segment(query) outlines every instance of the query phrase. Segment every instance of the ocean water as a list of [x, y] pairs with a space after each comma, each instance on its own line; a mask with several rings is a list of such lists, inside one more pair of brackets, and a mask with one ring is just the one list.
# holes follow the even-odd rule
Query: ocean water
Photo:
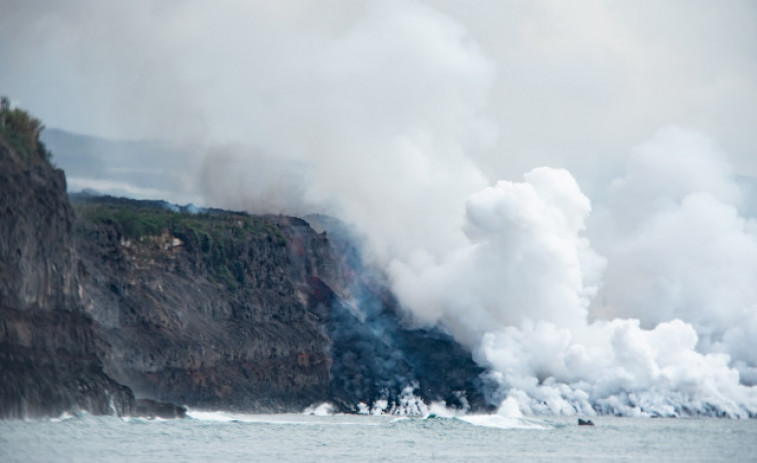
[[667, 419], [592, 417], [595, 427], [577, 426], [575, 418], [509, 418], [498, 415], [472, 415], [457, 417], [402, 418], [386, 416], [284, 414], [280, 415], [248, 415], [213, 412], [190, 411], [190, 418], [181, 420], [153, 420], [137, 418], [96, 417], [85, 414], [49, 420], [11, 421], [0, 422], [0, 462], [221, 462], [479, 462], [604, 461], [757, 462], [757, 420], [711, 419]]

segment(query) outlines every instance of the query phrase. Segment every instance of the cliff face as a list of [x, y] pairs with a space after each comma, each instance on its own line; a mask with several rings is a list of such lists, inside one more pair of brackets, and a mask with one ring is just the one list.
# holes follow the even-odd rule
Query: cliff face
[[198, 407], [247, 411], [299, 411], [311, 404], [330, 401], [343, 411], [358, 411], [365, 406], [396, 412], [414, 395], [426, 401], [444, 401], [453, 406], [486, 409], [479, 369], [465, 350], [439, 330], [406, 329], [400, 321], [401, 311], [380, 274], [363, 263], [354, 237], [338, 221], [322, 217], [309, 218], [321, 231], [317, 232], [303, 219], [277, 216], [256, 216], [217, 210], [194, 212], [159, 202], [77, 196], [69, 203], [63, 172], [52, 168], [45, 158], [20, 157], [0, 136], [0, 417], [49, 416], [80, 409], [99, 414], [147, 414], [180, 415], [180, 411], [155, 400]]
[[73, 212], [66, 196], [64, 172], [55, 169], [41, 159], [22, 159], [0, 136], [0, 279], [0, 417], [14, 417], [52, 415], [75, 409], [86, 409], [96, 413], [130, 413], [134, 406], [134, 399], [130, 391], [103, 374], [101, 358], [107, 352], [107, 346], [91, 319], [85, 315], [79, 302], [72, 234]]
[[257, 216], [221, 211], [194, 213], [173, 210], [165, 203], [74, 195], [73, 201], [78, 214], [75, 245], [80, 259], [78, 271], [87, 312], [100, 325], [111, 346], [105, 371], [134, 390], [137, 396], [194, 406], [255, 411], [298, 411], [314, 403], [330, 401], [344, 411], [359, 411], [359, 404], [386, 403], [386, 410], [397, 409], [407, 388], [425, 400], [445, 401], [451, 406], [485, 408], [479, 376], [483, 371], [472, 362], [470, 355], [447, 335], [437, 331], [404, 329], [399, 319], [399, 307], [379, 275], [363, 264], [353, 238], [334, 220], [319, 234], [303, 219], [275, 216]]
[[75, 306], [76, 283], [73, 279], [73, 246], [72, 233], [73, 211], [67, 199], [64, 173], [43, 162], [23, 161], [0, 137], [0, 179], [3, 187], [0, 199], [0, 211], [2, 219], [0, 223], [0, 295], [5, 306], [12, 308], [45, 310]]
[[[278, 217], [262, 218], [230, 213], [197, 215], [175, 213], [155, 204], [99, 198], [80, 198], [76, 203], [82, 217], [77, 226], [76, 245], [80, 258], [79, 273], [87, 313], [98, 322], [112, 346], [105, 370], [140, 396], [195, 406], [263, 411], [301, 410], [308, 405], [328, 398], [329, 370], [329, 342], [316, 317], [304, 308], [301, 286], [308, 275], [316, 274], [329, 249], [327, 241], [298, 219]], [[169, 221], [158, 235], [125, 236], [125, 222], [119, 220], [124, 210]], [[101, 220], [87, 218], [97, 213], [113, 215]]]

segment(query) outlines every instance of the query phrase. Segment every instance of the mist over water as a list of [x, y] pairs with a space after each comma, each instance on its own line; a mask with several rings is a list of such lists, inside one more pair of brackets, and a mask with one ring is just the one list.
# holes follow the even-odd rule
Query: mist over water
[[[134, 9], [75, 1], [51, 32], [55, 40], [1, 48], [0, 58], [34, 69], [22, 51], [41, 51], [80, 92], [84, 107], [96, 108], [107, 116], [91, 120], [76, 116], [71, 129], [84, 131], [88, 121], [106, 136], [122, 126], [142, 136], [161, 136], [186, 149], [188, 169], [196, 170], [196, 188], [212, 206], [287, 214], [329, 213], [355, 225], [367, 238], [366, 257], [385, 270], [411, 324], [441, 327], [470, 349], [499, 387], [496, 398], [523, 413], [662, 415], [708, 414], [741, 417], [757, 415], [757, 224], [746, 208], [748, 192], [733, 174], [755, 175], [753, 108], [756, 101], [753, 28], [701, 26], [714, 17], [737, 26], [756, 13], [745, 1], [728, 11], [676, 2], [641, 13], [600, 2], [583, 4], [569, 13], [546, 1], [521, 8], [493, 5], [462, 10], [449, 2], [381, 1], [345, 2], [335, 0], [322, 7], [304, 1], [287, 6], [191, 3], [171, 10], [145, 0]], [[92, 14], [151, 51], [144, 56], [131, 54], [125, 40], [109, 36]], [[14, 14], [41, 28], [55, 13], [17, 7]], [[40, 116], [61, 124], [66, 113], [40, 102]], [[18, 70], [0, 82], [23, 93]], [[75, 69], [60, 65], [70, 57]]]

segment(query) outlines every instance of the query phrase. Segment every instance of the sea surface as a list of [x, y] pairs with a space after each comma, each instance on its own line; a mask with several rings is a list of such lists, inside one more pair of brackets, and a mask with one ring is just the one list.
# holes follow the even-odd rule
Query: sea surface
[[282, 414], [278, 415], [247, 415], [216, 412], [190, 411], [190, 418], [177, 420], [153, 420], [137, 418], [97, 417], [83, 414], [55, 419], [0, 422], [0, 462], [253, 462], [513, 462], [571, 461], [660, 462], [757, 462], [757, 420], [715, 419], [668, 419], [591, 417], [596, 426], [576, 426], [576, 418], [509, 418], [498, 415], [472, 415], [457, 417], [402, 418], [386, 416]]

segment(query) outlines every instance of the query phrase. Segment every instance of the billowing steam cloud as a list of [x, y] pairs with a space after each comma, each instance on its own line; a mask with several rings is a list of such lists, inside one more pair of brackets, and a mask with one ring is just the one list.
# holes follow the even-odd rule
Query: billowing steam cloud
[[700, 134], [678, 128], [669, 128], [659, 132], [654, 140], [635, 149], [629, 158], [626, 175], [610, 185], [609, 202], [594, 224], [595, 245], [609, 261], [601, 303], [597, 302], [597, 313], [605, 317], [617, 316], [638, 318], [645, 328], [677, 318], [692, 324], [699, 336], [698, 351], [728, 354], [746, 384], [757, 384], [755, 369], [757, 358], [753, 339], [757, 336], [757, 288], [753, 283], [757, 274], [757, 221], [740, 215], [739, 207], [743, 194], [733, 179], [732, 170], [725, 156], [712, 141]]
[[[355, 224], [369, 239], [368, 255], [385, 268], [413, 324], [440, 325], [469, 347], [501, 386], [498, 394], [527, 413], [718, 414], [757, 415], [757, 223], [749, 217], [749, 197], [735, 180], [725, 151], [747, 178], [757, 172], [753, 123], [757, 115], [755, 8], [748, 0], [721, 5], [671, 1], [639, 8], [632, 2], [585, 2], [565, 8], [547, 0], [515, 6], [510, 2], [331, 0], [323, 2], [102, 2], [83, 0], [65, 3], [21, 2], [0, 12], [0, 65], [0, 86], [52, 125], [104, 135], [166, 137], [192, 154], [186, 165], [200, 165], [197, 186], [211, 205], [260, 212], [329, 212]], [[53, 76], [56, 84], [40, 85], [28, 76]], [[674, 123], [696, 129], [661, 129]]]
[[[755, 297], [752, 281], [757, 274], [753, 259], [757, 236], [754, 224], [738, 217], [734, 207], [699, 188], [708, 188], [725, 198], [735, 198], [737, 191], [727, 180], [727, 164], [702, 135], [670, 128], [632, 154], [627, 175], [612, 185], [613, 201], [627, 201], [625, 209], [611, 203], [609, 213], [617, 222], [635, 218], [637, 227], [650, 223], [645, 231], [603, 229], [608, 260], [601, 259], [584, 236], [585, 222], [592, 207], [568, 172], [543, 167], [525, 174], [523, 183], [501, 182], [470, 197], [467, 202], [467, 245], [451, 253], [446, 261], [395, 261], [391, 267], [398, 293], [424, 322], [440, 322], [475, 350], [479, 362], [489, 365], [506, 393], [516, 398], [522, 411], [533, 413], [595, 413], [672, 415], [698, 413], [750, 416], [757, 411], [757, 388], [747, 386], [754, 371]], [[673, 171], [665, 172], [667, 151], [685, 159], [689, 166], [680, 175]], [[599, 299], [595, 294], [606, 264], [608, 277]], [[594, 302], [593, 320], [589, 320], [589, 306]], [[629, 191], [635, 198], [621, 197]]]
[[587, 240], [578, 235], [590, 210], [590, 203], [567, 171], [539, 168], [526, 174], [524, 183], [502, 181], [469, 197], [466, 204], [466, 228], [467, 242], [463, 247], [451, 251], [445, 259], [435, 261], [418, 252], [406, 261], [395, 260], [390, 268], [399, 294], [421, 321], [430, 322], [440, 320], [453, 329], [462, 328], [461, 335], [475, 343], [493, 327], [517, 325], [526, 320], [553, 320], [568, 328], [580, 325], [586, 318], [589, 297], [597, 290], [583, 273], [586, 267], [601, 267], [601, 261], [590, 248]]

